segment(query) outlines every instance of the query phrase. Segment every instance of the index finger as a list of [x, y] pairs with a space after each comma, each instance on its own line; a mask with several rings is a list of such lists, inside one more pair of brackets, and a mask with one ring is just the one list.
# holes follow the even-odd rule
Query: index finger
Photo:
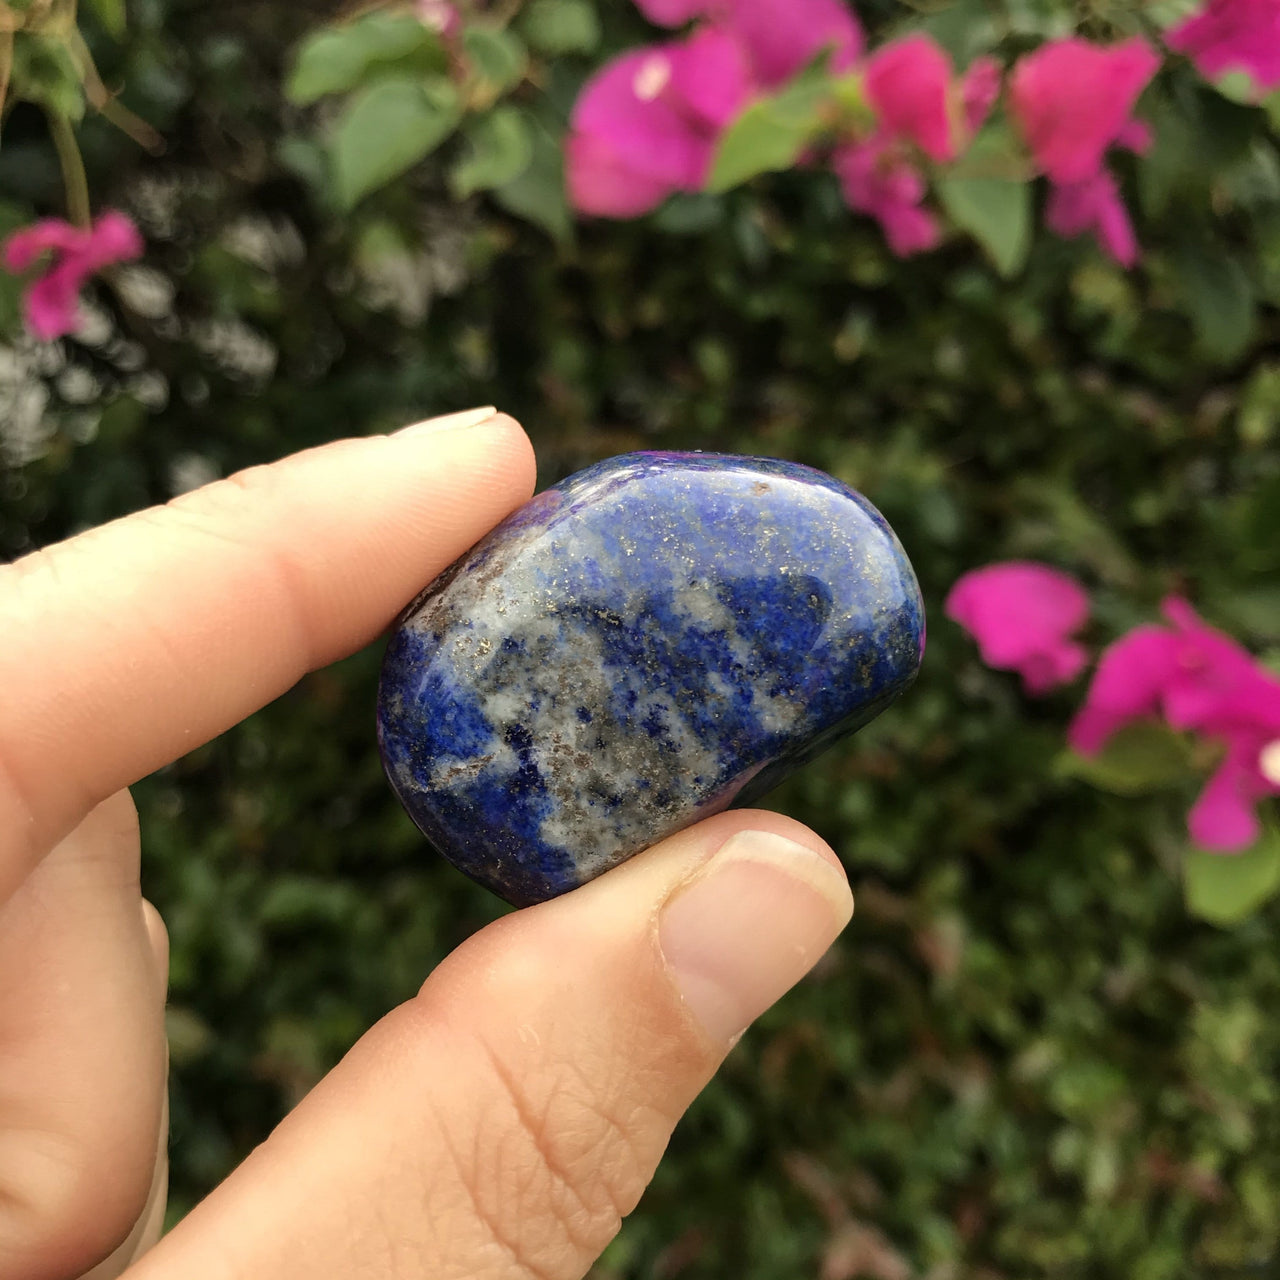
[[0, 902], [6, 900], [38, 859], [102, 799], [215, 736], [290, 687], [299, 677], [368, 643], [412, 596], [533, 491], [532, 447], [516, 422], [490, 410], [446, 419], [392, 436], [340, 441], [237, 475], [0, 568]]

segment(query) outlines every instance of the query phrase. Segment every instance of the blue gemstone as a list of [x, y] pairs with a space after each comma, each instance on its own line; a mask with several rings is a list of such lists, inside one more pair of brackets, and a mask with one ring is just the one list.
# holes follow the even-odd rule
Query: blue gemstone
[[518, 906], [565, 893], [699, 818], [756, 799], [800, 765], [873, 718], [914, 681], [924, 647], [923, 607], [912, 568], [889, 526], [864, 498], [821, 471], [783, 461], [717, 454], [639, 453], [606, 460], [539, 494], [429, 585], [402, 616], [384, 657], [378, 707], [379, 743], [388, 777], [410, 815], [439, 851], [464, 872]]

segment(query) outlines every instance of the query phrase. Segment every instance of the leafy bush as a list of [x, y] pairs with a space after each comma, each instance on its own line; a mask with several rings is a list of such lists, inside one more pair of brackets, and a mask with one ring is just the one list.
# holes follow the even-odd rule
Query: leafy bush
[[[322, 94], [340, 76], [316, 53], [329, 6], [134, 0], [121, 40], [113, 6], [101, 0], [83, 24], [106, 84], [168, 144], [153, 156], [91, 111], [76, 130], [96, 204], [124, 208], [146, 234], [146, 257], [107, 278], [73, 341], [43, 347], [20, 335], [18, 281], [0, 277], [0, 316], [13, 336], [3, 356], [1, 549], [10, 556], [236, 468], [342, 435], [384, 430], [428, 413], [496, 401], [534, 434], [546, 483], [599, 457], [635, 448], [704, 448], [787, 456], [823, 467], [867, 492], [897, 529], [918, 568], [933, 620], [923, 678], [899, 707], [770, 797], [830, 840], [850, 868], [860, 912], [820, 970], [747, 1036], [681, 1128], [647, 1199], [598, 1269], [606, 1277], [1114, 1276], [1154, 1279], [1267, 1270], [1277, 1254], [1280, 1159], [1278, 906], [1266, 870], [1236, 861], [1230, 884], [1187, 859], [1184, 817], [1204, 769], [1149, 742], [1089, 768], [1065, 752], [1064, 731], [1080, 690], [1029, 701], [1013, 676], [989, 670], [940, 606], [961, 573], [997, 559], [1047, 560], [1084, 580], [1093, 599], [1092, 645], [1148, 619], [1172, 590], [1275, 665], [1280, 633], [1280, 152], [1265, 107], [1231, 100], [1184, 65], [1171, 64], [1144, 101], [1157, 140], [1144, 162], [1122, 162], [1144, 258], [1130, 273], [1085, 242], [1037, 234], [1019, 271], [955, 234], [932, 254], [897, 260], [872, 222], [851, 215], [833, 174], [788, 171], [715, 196], [687, 192], [633, 223], [573, 221], [563, 201], [559, 148], [581, 85], [605, 56], [651, 38], [638, 14], [577, 0], [529, 0], [514, 23], [525, 53], [463, 85], [455, 123], [424, 162], [354, 174], [341, 141], [374, 99]], [[173, 935], [174, 1213], [208, 1190], [383, 1009], [409, 995], [440, 956], [501, 909], [426, 850], [382, 780], [371, 729], [376, 652], [309, 677], [275, 705], [139, 786], [147, 885]], [[1071, 28], [1075, 11], [1051, 4], [953, 2], [925, 23], [961, 59], [988, 47], [1010, 57]], [[40, 108], [21, 101], [7, 118], [0, 167], [6, 229], [61, 206], [61, 181]], [[387, 36], [392, 80], [422, 120], [443, 104], [407, 73], [431, 75], [431, 41], [398, 46]], [[881, 2], [861, 11], [878, 42], [916, 19]], [[1091, 17], [1091, 35], [1129, 35], [1139, 14]], [[1183, 879], [1195, 905], [1230, 929], [1187, 915]]]

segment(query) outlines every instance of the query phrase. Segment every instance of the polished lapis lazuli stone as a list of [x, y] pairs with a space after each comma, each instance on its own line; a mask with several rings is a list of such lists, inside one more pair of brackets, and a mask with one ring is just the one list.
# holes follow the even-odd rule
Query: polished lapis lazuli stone
[[387, 774], [408, 812], [437, 849], [460, 869], [517, 906], [538, 902], [572, 889], [695, 820], [760, 796], [794, 769], [883, 710], [916, 676], [923, 649], [923, 609], [913, 570], [891, 529], [865, 499], [823, 472], [777, 460], [699, 453], [637, 453], [602, 461], [536, 496], [432, 583], [402, 616], [385, 655], [379, 698], [379, 742]]

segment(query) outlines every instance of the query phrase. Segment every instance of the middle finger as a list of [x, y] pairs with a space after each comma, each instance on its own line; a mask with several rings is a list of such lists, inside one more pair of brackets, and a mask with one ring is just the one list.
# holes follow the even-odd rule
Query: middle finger
[[28, 1280], [62, 1280], [85, 1272], [119, 1245], [139, 1218], [153, 1180], [167, 1066], [163, 1016], [165, 984], [139, 891], [137, 818], [130, 796], [121, 791], [97, 807], [38, 867], [0, 911], [0, 1274]]

